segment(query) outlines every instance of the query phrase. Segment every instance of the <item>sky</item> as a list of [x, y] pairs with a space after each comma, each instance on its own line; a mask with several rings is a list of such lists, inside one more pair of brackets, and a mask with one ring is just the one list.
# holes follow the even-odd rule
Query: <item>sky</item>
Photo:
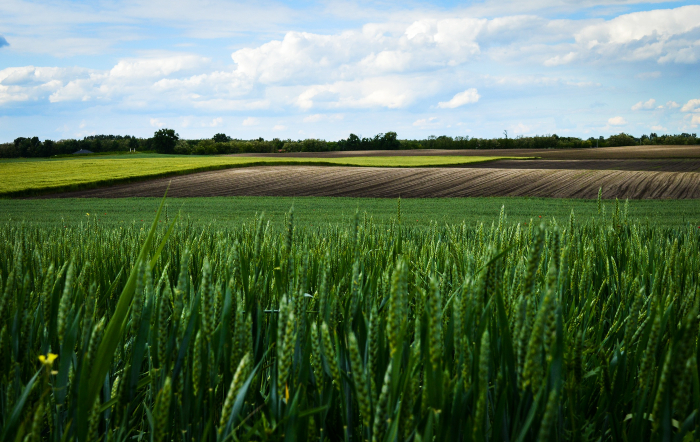
[[220, 132], [235, 138], [327, 139], [335, 141], [352, 133], [366, 137], [394, 130], [401, 139], [419, 139], [434, 135], [485, 137], [544, 135], [599, 137], [623, 132], [638, 136], [651, 133], [695, 133], [700, 123], [700, 4], [680, 1], [591, 0], [371, 1], [357, 0], [236, 2], [219, 0], [36, 1], [4, 0], [0, 1], [0, 143], [31, 136], [56, 140], [99, 134], [150, 136], [160, 128], [173, 128], [182, 138], [209, 138]]

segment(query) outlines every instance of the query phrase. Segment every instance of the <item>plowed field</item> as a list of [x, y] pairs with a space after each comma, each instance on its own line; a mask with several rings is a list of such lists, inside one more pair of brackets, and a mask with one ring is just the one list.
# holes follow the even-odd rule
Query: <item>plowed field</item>
[[581, 170], [615, 170], [638, 171], [679, 172], [700, 172], [700, 159], [642, 159], [620, 160], [611, 159], [589, 160], [555, 160], [550, 159], [516, 160], [504, 159], [480, 164], [472, 164], [463, 167], [477, 168], [516, 169], [558, 169]]
[[673, 146], [633, 146], [598, 148], [574, 149], [496, 149], [442, 150], [434, 149], [412, 150], [372, 151], [311, 152], [306, 152], [275, 154], [238, 154], [230, 156], [255, 157], [270, 157], [281, 158], [285, 157], [300, 158], [336, 158], [366, 156], [495, 156], [518, 157], [539, 157], [545, 159], [578, 160], [595, 159], [655, 159], [678, 158], [691, 158], [700, 159], [700, 145], [677, 145]]
[[651, 171], [538, 169], [515, 168], [410, 168], [400, 169], [353, 167], [279, 166], [267, 166], [206, 172], [97, 189], [51, 195], [46, 197], [121, 197], [162, 196], [170, 181], [169, 197], [229, 196], [326, 196], [407, 198], [412, 197], [522, 196], [568, 198], [597, 198], [599, 186], [603, 188], [603, 198], [658, 199], [683, 199], [700, 198], [700, 173]]

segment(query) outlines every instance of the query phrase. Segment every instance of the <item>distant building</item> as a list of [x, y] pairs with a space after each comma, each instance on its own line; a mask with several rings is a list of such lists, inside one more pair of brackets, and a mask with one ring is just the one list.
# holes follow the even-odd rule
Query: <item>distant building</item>
[[94, 152], [84, 149], [82, 149], [73, 153], [74, 155], [87, 154], [91, 154]]

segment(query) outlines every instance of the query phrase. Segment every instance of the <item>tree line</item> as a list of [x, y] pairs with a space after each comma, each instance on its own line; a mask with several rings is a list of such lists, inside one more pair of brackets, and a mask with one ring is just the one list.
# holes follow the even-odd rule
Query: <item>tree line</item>
[[689, 145], [700, 144], [697, 135], [687, 133], [666, 135], [646, 134], [636, 137], [627, 133], [595, 138], [561, 137], [555, 134], [549, 135], [508, 137], [507, 130], [501, 138], [481, 138], [465, 136], [431, 136], [425, 139], [398, 139], [396, 132], [381, 133], [371, 137], [360, 137], [352, 133], [345, 139], [329, 141], [319, 139], [283, 140], [276, 138], [269, 140], [261, 138], [250, 140], [236, 139], [220, 132], [209, 139], [182, 139], [173, 129], [159, 129], [151, 138], [138, 138], [133, 136], [109, 135], [92, 135], [82, 139], [46, 140], [42, 141], [37, 137], [20, 137], [9, 143], [0, 144], [0, 158], [37, 157], [47, 157], [69, 155], [84, 149], [94, 153], [127, 152], [131, 151], [186, 155], [203, 155], [249, 153], [321, 152], [338, 151], [440, 149], [557, 149], [606, 147], [640, 145]]

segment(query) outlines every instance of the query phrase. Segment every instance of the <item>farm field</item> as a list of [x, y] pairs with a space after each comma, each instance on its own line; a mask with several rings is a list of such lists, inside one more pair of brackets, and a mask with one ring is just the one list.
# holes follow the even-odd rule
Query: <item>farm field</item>
[[106, 185], [161, 176], [169, 176], [207, 170], [247, 167], [258, 165], [266, 165], [311, 164], [337, 166], [389, 167], [425, 167], [448, 166], [495, 160], [503, 157], [487, 156], [458, 157], [438, 156], [425, 157], [409, 156], [379, 156], [352, 158], [280, 158], [276, 159], [270, 158], [214, 156], [194, 156], [156, 155], [152, 154], [135, 156], [120, 155], [21, 161], [17, 160], [0, 161], [0, 196], [16, 196], [49, 191], [61, 191]]
[[[197, 198], [168, 198], [166, 218], [170, 219], [181, 211], [183, 221], [199, 226], [212, 225], [217, 228], [252, 222], [256, 214], [263, 212], [272, 223], [282, 223], [285, 215], [292, 205], [295, 209], [295, 218], [298, 228], [323, 228], [334, 225], [350, 225], [356, 209], [379, 225], [389, 224], [396, 216], [397, 200], [385, 198], [306, 197], [201, 197]], [[490, 223], [505, 206], [509, 222], [516, 223], [555, 219], [560, 223], [566, 222], [573, 210], [579, 220], [589, 220], [597, 216], [597, 204], [596, 200], [540, 198], [496, 197], [477, 197], [473, 198], [405, 198], [400, 201], [404, 225], [424, 227], [436, 222], [439, 226], [459, 224], [464, 221], [470, 226], [478, 222]], [[109, 226], [142, 225], [151, 219], [160, 198], [65, 198], [30, 200], [0, 200], [0, 223], [18, 226], [23, 224], [50, 227], [76, 226], [97, 221], [100, 225]], [[700, 200], [636, 200], [629, 202], [629, 218], [645, 225], [675, 227], [700, 226]], [[615, 209], [615, 200], [603, 202], [608, 213]]]
[[553, 169], [574, 170], [614, 170], [637, 171], [670, 172], [700, 172], [700, 159], [680, 158], [682, 159], [604, 159], [580, 160], [535, 159], [525, 160], [520, 159], [514, 160], [504, 159], [481, 163], [470, 164], [469, 168], [519, 169], [540, 169], [549, 170]]
[[169, 184], [171, 197], [242, 196], [333, 196], [387, 198], [408, 198], [514, 196], [597, 199], [599, 189], [603, 187], [603, 198], [638, 199], [700, 199], [700, 172], [667, 172], [572, 169], [478, 168], [406, 168], [398, 169], [357, 167], [271, 166], [212, 171], [88, 190], [48, 195], [61, 198], [88, 197], [114, 198], [119, 197], [155, 197], [163, 195]]
[[0, 194], [7, 196], [23, 196], [42, 195], [49, 198], [66, 198], [159, 197], [172, 180], [171, 197], [244, 196], [332, 196], [336, 197], [407, 198], [512, 196], [595, 199], [601, 186], [605, 199], [700, 199], [700, 148], [696, 146], [631, 146], [618, 148], [541, 150], [420, 151], [337, 152], [217, 156], [168, 156], [153, 154], [121, 155], [41, 161], [8, 161], [0, 165], [7, 172], [0, 183]]
[[[111, 225], [86, 216], [86, 222], [67, 226], [0, 223], [0, 415], [2, 440], [157, 441], [185, 440], [211, 442], [276, 440], [323, 441], [493, 441], [614, 440], [694, 440], [698, 434], [698, 330], [700, 234], [696, 225], [664, 227], [631, 219], [635, 204], [665, 205], [666, 201], [606, 203], [599, 212], [596, 200], [579, 204], [595, 207], [593, 214], [519, 224], [503, 211], [482, 223], [435, 224], [427, 229], [403, 224], [411, 212], [393, 200], [393, 218], [380, 225], [359, 213], [321, 232], [298, 221], [297, 207], [267, 224], [267, 218], [250, 219], [245, 225], [175, 223], [172, 231], [158, 221], [165, 215], [150, 198], [148, 224]], [[0, 202], [42, 204], [37, 200]], [[531, 210], [543, 201], [529, 199]]]
[[537, 157], [545, 159], [574, 160], [609, 159], [660, 159], [679, 158], [700, 159], [700, 145], [672, 145], [660, 146], [630, 146], [580, 149], [470, 149], [462, 150], [440, 149], [364, 151], [316, 152], [304, 152], [265, 154], [240, 154], [228, 155], [234, 157], [278, 157], [301, 158], [337, 158], [373, 156], [494, 156], [521, 157]]

